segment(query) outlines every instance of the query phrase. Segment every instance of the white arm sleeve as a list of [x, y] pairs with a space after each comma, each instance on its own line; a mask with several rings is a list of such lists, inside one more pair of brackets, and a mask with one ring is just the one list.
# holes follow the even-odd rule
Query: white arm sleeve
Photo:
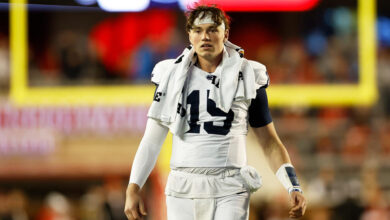
[[155, 165], [156, 161], [169, 129], [150, 117], [147, 121], [145, 132], [137, 151], [134, 159], [131, 171], [130, 179], [129, 183], [133, 183], [137, 184], [141, 188], [142, 188]]

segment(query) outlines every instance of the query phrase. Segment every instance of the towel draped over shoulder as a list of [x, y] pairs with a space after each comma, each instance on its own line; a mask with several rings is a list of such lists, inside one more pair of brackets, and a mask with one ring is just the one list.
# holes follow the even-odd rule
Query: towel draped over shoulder
[[[174, 135], [181, 135], [189, 130], [189, 126], [181, 110], [181, 106], [186, 106], [186, 82], [189, 71], [196, 62], [197, 57], [192, 46], [188, 46], [178, 58], [165, 60], [157, 63], [152, 72], [152, 82], [157, 85], [153, 102], [148, 113], [148, 117], [157, 120], [163, 125], [169, 128]], [[218, 90], [210, 93], [210, 97], [222, 111], [228, 112], [232, 105], [233, 101], [248, 100], [256, 98], [256, 90], [261, 87], [266, 87], [269, 83], [269, 78], [265, 66], [255, 61], [248, 60], [243, 57], [244, 51], [239, 47], [227, 41], [224, 48], [222, 61], [214, 73], [220, 80], [220, 84]]]

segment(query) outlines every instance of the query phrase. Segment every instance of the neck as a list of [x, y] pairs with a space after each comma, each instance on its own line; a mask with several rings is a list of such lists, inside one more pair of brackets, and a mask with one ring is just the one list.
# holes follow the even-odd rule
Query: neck
[[209, 59], [202, 57], [198, 56], [198, 64], [201, 69], [209, 73], [213, 73], [222, 60], [222, 52], [220, 55], [213, 59]]

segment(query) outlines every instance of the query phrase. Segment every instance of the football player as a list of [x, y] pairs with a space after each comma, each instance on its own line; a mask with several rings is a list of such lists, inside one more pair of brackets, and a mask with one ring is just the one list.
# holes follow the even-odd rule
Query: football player
[[162, 61], [155, 66], [152, 75], [152, 80], [157, 86], [152, 105], [149, 110], [146, 129], [134, 159], [129, 183], [126, 193], [125, 213], [128, 219], [141, 219], [146, 213], [145, 207], [140, 195], [140, 191], [155, 164], [162, 145], [169, 130], [174, 135], [170, 165], [171, 169], [165, 190], [168, 220], [188, 220], [192, 219], [203, 220], [248, 220], [250, 193], [256, 191], [261, 185], [261, 178], [254, 169], [246, 165], [246, 136], [250, 125], [264, 150], [266, 156], [272, 169], [289, 194], [293, 204], [288, 215], [293, 218], [301, 217], [305, 213], [306, 203], [295, 172], [286, 149], [277, 135], [269, 110], [266, 89], [270, 81], [264, 65], [244, 58], [242, 49], [228, 41], [229, 31], [229, 19], [222, 10], [213, 6], [198, 6], [188, 12], [186, 28], [191, 45], [176, 59]]

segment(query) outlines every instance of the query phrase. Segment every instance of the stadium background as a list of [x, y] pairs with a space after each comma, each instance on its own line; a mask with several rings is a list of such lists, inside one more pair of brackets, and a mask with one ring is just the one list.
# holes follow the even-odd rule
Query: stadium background
[[[149, 83], [150, 73], [155, 63], [163, 59], [176, 57], [188, 43], [184, 27], [184, 14], [175, 0], [138, 1], [151, 3], [144, 10], [128, 12], [111, 11], [126, 7], [110, 8], [102, 1], [97, 2], [92, 0], [32, 1], [15, 1], [0, 1], [0, 219], [24, 220], [69, 219], [126, 219], [123, 214], [124, 196], [132, 161], [145, 126], [146, 113], [153, 94], [153, 86]], [[292, 158], [309, 204], [305, 219], [376, 219], [390, 219], [389, 163], [390, 149], [390, 4], [383, 0], [323, 0], [259, 1], [257, 7], [249, 5], [251, 1], [240, 1], [240, 5], [228, 7], [225, 2], [235, 2], [219, 0], [220, 5], [228, 10], [232, 20], [230, 40], [243, 47], [247, 58], [266, 64], [272, 83], [268, 90], [272, 114], [277, 129]], [[248, 143], [248, 162], [263, 174], [264, 187], [251, 198], [251, 219], [287, 219], [288, 197], [267, 166], [260, 147], [250, 132]], [[165, 219], [163, 190], [166, 176], [169, 171], [169, 139], [164, 146], [157, 165], [143, 191], [150, 219]]]

